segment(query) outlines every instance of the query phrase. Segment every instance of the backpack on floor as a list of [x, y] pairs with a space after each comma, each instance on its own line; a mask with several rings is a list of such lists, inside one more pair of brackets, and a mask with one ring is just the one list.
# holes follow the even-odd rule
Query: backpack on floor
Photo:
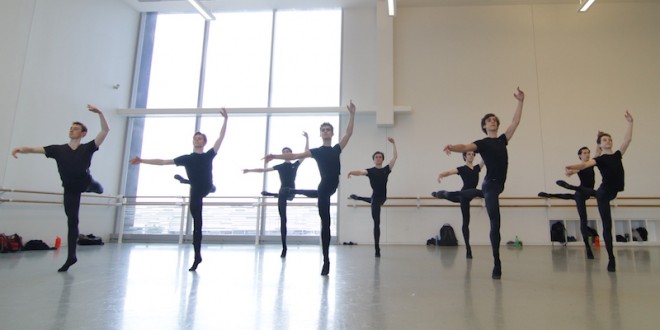
[[8, 236], [0, 233], [0, 253], [16, 252], [21, 251], [23, 247], [22, 240], [21, 236], [16, 233]]
[[104, 244], [101, 237], [94, 236], [93, 234], [86, 235], [80, 234], [78, 240], [78, 245], [104, 245]]
[[33, 250], [51, 250], [51, 246], [50, 248], [46, 243], [41, 240], [29, 240], [25, 245], [23, 249], [24, 251]]
[[560, 221], [556, 221], [551, 227], [551, 232], [550, 230], [551, 238], [551, 242], [555, 242], [566, 243], [566, 230], [564, 224]]
[[449, 224], [446, 224], [441, 227], [440, 232], [440, 236], [439, 234], [440, 239], [437, 243], [437, 245], [442, 246], [456, 246], [458, 245], [458, 241], [456, 237], [455, 233], [453, 229]]

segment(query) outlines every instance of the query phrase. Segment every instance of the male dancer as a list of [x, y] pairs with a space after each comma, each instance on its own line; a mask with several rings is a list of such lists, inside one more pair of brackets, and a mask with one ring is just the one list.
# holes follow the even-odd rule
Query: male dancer
[[[537, 195], [540, 197], [549, 198], [555, 198], [569, 200], [575, 200], [576, 205], [580, 221], [580, 227], [581, 233], [586, 250], [587, 259], [595, 259], [589, 243], [588, 236], [586, 200], [597, 195], [594, 189], [595, 183], [595, 176], [593, 167], [589, 167], [579, 171], [573, 171], [573, 174], [577, 173], [580, 180], [580, 186], [573, 186], [562, 180], [558, 180], [556, 184], [567, 189], [576, 191], [574, 194], [552, 194], [541, 192]], [[579, 159], [583, 162], [589, 161], [590, 157], [590, 151], [588, 147], [584, 146], [578, 150]], [[596, 148], [596, 157], [600, 156], [600, 147]]]
[[444, 199], [457, 203], [460, 203], [460, 207], [462, 215], [462, 231], [466, 246], [466, 259], [472, 259], [472, 253], [469, 241], [470, 233], [469, 229], [470, 217], [470, 201], [476, 197], [484, 197], [482, 191], [476, 188], [479, 180], [479, 174], [484, 165], [483, 159], [478, 165], [473, 165], [475, 155], [474, 151], [463, 152], [463, 158], [466, 165], [439, 173], [437, 180], [441, 184], [442, 179], [450, 175], [459, 174], [463, 182], [463, 186], [460, 191], [454, 191], [450, 192], [443, 190], [430, 193], [434, 197]]
[[56, 161], [64, 192], [63, 197], [64, 210], [67, 217], [68, 238], [68, 254], [66, 262], [57, 272], [66, 272], [71, 266], [77, 262], [76, 249], [77, 240], [79, 235], [79, 213], [81, 196], [81, 192], [94, 192], [100, 194], [104, 191], [102, 186], [92, 178], [89, 169], [93, 155], [104, 141], [110, 129], [102, 111], [93, 105], [87, 104], [88, 111], [98, 114], [100, 120], [101, 130], [93, 140], [81, 145], [81, 139], [87, 135], [87, 126], [77, 121], [72, 124], [69, 131], [70, 142], [66, 144], [41, 147], [17, 147], [12, 150], [12, 157], [17, 158], [16, 153], [37, 153], [44, 154], [48, 158], [52, 158]]
[[[330, 266], [329, 255], [329, 247], [331, 235], [330, 230], [330, 198], [335, 192], [339, 184], [340, 166], [340, 154], [344, 149], [353, 133], [354, 119], [356, 109], [352, 101], [347, 106], [350, 116], [346, 131], [340, 142], [334, 146], [330, 146], [334, 135], [333, 126], [329, 123], [323, 123], [320, 128], [320, 135], [323, 141], [323, 146], [295, 154], [281, 154], [279, 155], [269, 154], [264, 157], [266, 162], [276, 159], [288, 160], [301, 159], [311, 157], [315, 159], [317, 163], [321, 177], [321, 181], [318, 187], [318, 199], [317, 204], [321, 221], [321, 234], [323, 257], [324, 260], [321, 275], [325, 276], [328, 275]], [[294, 190], [289, 193], [299, 193], [299, 190]]]
[[[244, 174], [249, 172], [260, 173], [268, 172], [276, 170], [278, 172], [280, 180], [280, 188], [278, 194], [269, 193], [265, 191], [261, 195], [268, 196], [273, 196], [278, 198], [278, 210], [281, 222], [281, 237], [282, 247], [281, 258], [285, 258], [287, 253], [287, 246], [286, 242], [287, 230], [287, 215], [286, 211], [287, 205], [287, 200], [290, 201], [294, 199], [295, 195], [288, 192], [292, 189], [295, 189], [295, 180], [298, 168], [304, 160], [304, 159], [292, 163], [292, 162], [288, 160], [278, 165], [267, 168], [246, 169], [242, 170]], [[307, 133], [303, 131], [303, 136], [306, 138], [305, 151], [309, 150], [309, 139]], [[284, 154], [292, 154], [292, 149], [288, 147], [284, 147], [281, 152]]]
[[599, 211], [603, 225], [603, 235], [609, 259], [607, 270], [610, 272], [616, 272], [616, 267], [615, 258], [613, 253], [612, 234], [612, 221], [610, 203], [616, 197], [619, 192], [624, 190], [624, 179], [625, 175], [622, 162], [622, 158], [630, 144], [632, 139], [633, 123], [633, 116], [626, 110], [624, 117], [628, 123], [623, 142], [617, 151], [613, 153], [612, 146], [613, 142], [611, 137], [608, 133], [598, 132], [597, 142], [602, 151], [600, 156], [587, 161], [572, 165], [566, 166], [566, 175], [569, 176], [588, 167], [598, 166], [602, 178], [602, 182], [596, 192], [596, 198]]
[[203, 198], [207, 196], [213, 188], [212, 169], [212, 163], [223, 141], [225, 135], [228, 117], [226, 109], [222, 108], [220, 112], [224, 119], [220, 133], [212, 148], [205, 152], [203, 149], [207, 142], [207, 136], [197, 131], [193, 137], [193, 153], [185, 155], [172, 159], [143, 159], [137, 156], [130, 160], [131, 164], [169, 165], [184, 166], [190, 183], [189, 209], [193, 219], [193, 232], [194, 262], [189, 271], [196, 271], [197, 267], [202, 261], [201, 252], [202, 230], [202, 216]]
[[381, 256], [379, 244], [380, 232], [380, 220], [381, 208], [387, 198], [387, 185], [388, 177], [395, 164], [398, 156], [394, 138], [389, 137], [388, 140], [393, 145], [393, 156], [388, 165], [384, 167], [382, 165], [384, 161], [384, 154], [377, 150], [372, 156], [375, 166], [365, 170], [355, 170], [348, 173], [349, 180], [352, 175], [367, 176], [373, 191], [371, 197], [362, 197], [352, 194], [349, 197], [349, 198], [370, 203], [371, 207], [371, 212], [374, 223], [374, 227], [373, 231], [375, 246], [375, 257], [380, 258]]
[[523, 91], [518, 88], [513, 97], [518, 101], [517, 106], [511, 123], [504, 134], [498, 136], [498, 131], [500, 123], [498, 117], [491, 113], [487, 114], [482, 118], [481, 123], [482, 130], [488, 137], [468, 144], [449, 144], [444, 147], [445, 153], [475, 151], [480, 153], [487, 167], [487, 173], [482, 185], [482, 189], [484, 196], [487, 212], [491, 221], [490, 239], [493, 252], [494, 262], [494, 267], [492, 273], [492, 279], [501, 279], [501, 264], [499, 252], [499, 247], [501, 238], [500, 233], [500, 219], [499, 196], [503, 191], [507, 175], [508, 163], [508, 154], [506, 146], [511, 139], [517, 128], [521, 119], [523, 105], [525, 96]]

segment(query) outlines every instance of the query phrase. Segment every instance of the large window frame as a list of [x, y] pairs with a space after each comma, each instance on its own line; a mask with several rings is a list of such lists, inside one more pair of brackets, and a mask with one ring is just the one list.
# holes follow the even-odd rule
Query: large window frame
[[[262, 174], [258, 181], [262, 189], [243, 196], [219, 194], [206, 199], [204, 211], [206, 241], [242, 241], [271, 242], [279, 241], [279, 218], [275, 198], [266, 199], [259, 196], [258, 191], [276, 189], [275, 184], [279, 185], [276, 172]], [[268, 152], [278, 152], [281, 147], [272, 145], [270, 135], [272, 121], [281, 122], [283, 117], [294, 121], [306, 117], [322, 120], [305, 126], [310, 136], [310, 148], [320, 146], [317, 128], [324, 121], [331, 121], [339, 132], [340, 73], [341, 53], [341, 9], [334, 11], [339, 18], [337, 25], [338, 33], [336, 59], [333, 64], [336, 69], [336, 92], [335, 102], [329, 102], [327, 97], [320, 103], [283, 102], [281, 97], [277, 108], [272, 107], [273, 93], [273, 55], [275, 47], [271, 46], [267, 102], [244, 103], [242, 108], [232, 112], [227, 134], [229, 136], [233, 122], [259, 117], [265, 118], [266, 124], [263, 144], [256, 154], [261, 156]], [[184, 107], [191, 102], [170, 107], [166, 104], [155, 102], [161, 110], [166, 109], [173, 119], [180, 118], [187, 123], [194, 119], [194, 128], [189, 133], [190, 137], [196, 131], [206, 131], [209, 141], [208, 148], [215, 140], [221, 117], [207, 114], [215, 112], [223, 100], [231, 110], [231, 99], [206, 97], [212, 85], [219, 83], [206, 78], [207, 68], [218, 68], [218, 64], [208, 65], [209, 35], [215, 30], [210, 22], [205, 22], [199, 77], [197, 106], [194, 110]], [[179, 242], [190, 239], [192, 222], [186, 206], [187, 191], [181, 192], [186, 189], [179, 186], [177, 191], [170, 197], [155, 200], [155, 204], [168, 204], [171, 209], [169, 217], [138, 210], [142, 206], [124, 207], [118, 216], [116, 232], [123, 233], [134, 225], [140, 211], [148, 217], [165, 219], [168, 229], [164, 231], [145, 227], [142, 233], [128, 231], [124, 238], [129, 240], [170, 241], [179, 236]], [[158, 75], [152, 75], [154, 43], [156, 39], [157, 13], [143, 13], [140, 37], [140, 49], [136, 67], [135, 84], [132, 106], [137, 109], [150, 108], [149, 96], [151, 81]], [[320, 227], [316, 206], [316, 199], [296, 198], [289, 209], [289, 243], [317, 243]], [[213, 230], [214, 208], [245, 208], [254, 214], [243, 218], [252, 229], [229, 233], [225, 229]], [[151, 116], [129, 116], [126, 156], [142, 155], [143, 141], [148, 139]], [[139, 204], [145, 200], [138, 199], [140, 171], [139, 167], [126, 167], [122, 189], [127, 197], [126, 202]], [[234, 147], [225, 141], [214, 164], [214, 173], [223, 168], [223, 154]], [[301, 213], [307, 222], [315, 224], [315, 230], [296, 229], [295, 219]], [[336, 196], [334, 196], [331, 213], [333, 217], [333, 239], [336, 232], [337, 216]], [[310, 171], [318, 173], [314, 159], [309, 159], [301, 172]], [[301, 138], [289, 142], [295, 150], [301, 150], [305, 140]], [[314, 189], [319, 181], [305, 180], [299, 187]], [[161, 155], [153, 158], [171, 157], [190, 152], [190, 149]], [[277, 27], [278, 10], [272, 12], [272, 27]], [[171, 224], [185, 216], [178, 229]], [[185, 173], [182, 168], [171, 168], [167, 170]], [[300, 11], [292, 14], [300, 18]], [[215, 15], [222, 19], [225, 14]], [[218, 53], [217, 47], [210, 52]], [[274, 31], [271, 42], [276, 39]]]

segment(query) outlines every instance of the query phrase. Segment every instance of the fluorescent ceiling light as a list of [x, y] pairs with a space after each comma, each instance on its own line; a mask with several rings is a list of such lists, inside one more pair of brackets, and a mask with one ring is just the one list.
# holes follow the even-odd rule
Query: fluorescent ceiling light
[[586, 12], [595, 1], [596, 0], [580, 0], [580, 5], [578, 11], [581, 12]]
[[215, 19], [214, 15], [203, 6], [201, 4], [198, 0], [188, 0], [189, 3], [203, 16], [205, 20], [215, 20]]
[[387, 0], [388, 4], [388, 15], [391, 16], [395, 16], [396, 14], [396, 0]]

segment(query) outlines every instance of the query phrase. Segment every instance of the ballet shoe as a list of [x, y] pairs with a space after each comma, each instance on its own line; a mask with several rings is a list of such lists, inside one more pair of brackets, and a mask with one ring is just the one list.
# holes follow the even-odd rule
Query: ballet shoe
[[607, 267], [607, 271], [610, 272], [616, 272], [616, 263], [614, 258], [613, 258], [609, 260]]
[[439, 198], [437, 196], [437, 191], [436, 193], [435, 191], [431, 193], [431, 196], [435, 198]]
[[281, 257], [282, 258], [286, 258], [287, 252], [287, 248], [283, 248], [281, 254], [280, 258]]
[[349, 199], [357, 200], [358, 198], [358, 196], [354, 194], [350, 194], [352, 195], [349, 195]]
[[492, 279], [497, 279], [497, 280], [501, 279], [501, 273], [502, 275], [501, 268], [501, 262], [498, 260], [495, 261], [494, 267], [492, 271]]
[[380, 248], [377, 248], [375, 251], [375, 256], [376, 258], [380, 258], [381, 256]]
[[211, 185], [211, 188], [209, 189], [209, 193], [215, 193], [216, 191], [216, 187], [215, 185]]
[[324, 261], [321, 274], [323, 276], [327, 276], [329, 273], [330, 266], [330, 262], [328, 261]]
[[433, 195], [431, 196], [442, 199], [447, 199], [447, 191], [443, 190], [441, 190], [431, 194]]
[[188, 180], [184, 178], [181, 175], [177, 174], [175, 176], [174, 174], [174, 179], [178, 180], [180, 183], [184, 184], [188, 184], [190, 183], [189, 180]]
[[548, 198], [551, 196], [547, 193], [543, 192], [539, 192], [538, 195], [538, 197], [544, 198]]
[[589, 249], [587, 249], [586, 254], [587, 259], [591, 259], [590, 260], [594, 259], [594, 255], [592, 251]]
[[69, 259], [67, 259], [67, 260], [63, 266], [60, 266], [62, 267], [58, 269], [58, 272], [67, 272], [70, 266], [71, 266], [77, 262], [77, 258], [73, 257], [75, 258]]
[[86, 189], [85, 192], [90, 192], [100, 194], [102, 194], [104, 190], [102, 186], [99, 182], [95, 181], [92, 179], [91, 183], [89, 185]]
[[471, 259], [473, 258], [471, 248], [467, 248], [466, 257], [466, 259]]
[[196, 271], [196, 270], [198, 266], [202, 261], [202, 258], [196, 259], [198, 258], [196, 258], [191, 268], [189, 268], [189, 271]]
[[556, 184], [561, 187], [567, 189], [571, 190], [575, 190], [575, 187], [567, 183], [567, 182], [563, 180], [559, 180], [555, 182], [557, 183]]

